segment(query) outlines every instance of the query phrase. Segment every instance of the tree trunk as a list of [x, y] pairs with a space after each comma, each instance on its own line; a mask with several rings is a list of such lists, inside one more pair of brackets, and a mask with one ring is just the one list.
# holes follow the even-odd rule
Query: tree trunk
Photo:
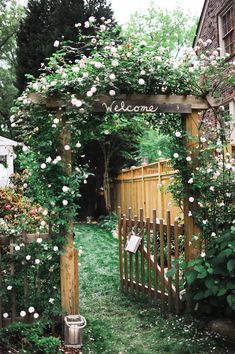
[[104, 193], [105, 203], [106, 210], [109, 215], [110, 215], [111, 211], [111, 206], [110, 189], [109, 177], [108, 166], [109, 164], [107, 160], [105, 163], [105, 168], [103, 178]]

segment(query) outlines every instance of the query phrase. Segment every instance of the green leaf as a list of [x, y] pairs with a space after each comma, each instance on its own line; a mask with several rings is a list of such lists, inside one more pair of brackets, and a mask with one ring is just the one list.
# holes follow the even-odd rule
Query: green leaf
[[227, 296], [227, 301], [230, 307], [234, 310], [235, 310], [235, 295], [231, 294]]
[[[212, 278], [208, 278], [207, 280], [206, 278], [205, 284], [208, 289], [214, 294], [212, 295], [216, 295], [218, 290], [218, 285], [215, 284], [215, 280]], [[211, 293], [210, 294], [211, 296]]]
[[176, 271], [176, 268], [171, 268], [171, 269], [167, 271], [166, 275], [167, 277], [171, 277], [175, 275]]
[[200, 279], [204, 279], [207, 275], [207, 271], [205, 270], [203, 270], [200, 274], [199, 273], [197, 277]]
[[198, 272], [199, 273], [201, 273], [205, 270], [203, 266], [201, 265], [196, 265], [194, 268], [194, 270]]
[[232, 272], [235, 268], [235, 259], [230, 259], [227, 263], [227, 268], [229, 272]]
[[200, 300], [204, 299], [204, 294], [206, 293], [201, 291], [199, 292], [195, 295], [193, 299], [196, 300]]
[[226, 294], [227, 290], [228, 289], [223, 288], [219, 290], [217, 294], [217, 296], [222, 296]]
[[212, 289], [214, 286], [214, 282], [213, 278], [208, 278], [207, 280], [206, 278], [205, 284], [208, 289]]
[[234, 251], [235, 249], [235, 241], [231, 241], [230, 243], [229, 241], [228, 247], [233, 248]]
[[190, 286], [191, 285], [197, 277], [197, 272], [193, 271], [189, 271], [191, 272], [186, 273], [186, 276], [187, 282]]
[[230, 256], [233, 252], [233, 250], [229, 248], [226, 249], [222, 251], [218, 254], [218, 258], [221, 258]]
[[204, 298], [206, 298], [212, 295], [214, 293], [209, 289], [207, 289], [204, 294]]
[[234, 289], [235, 289], [235, 282], [233, 281], [229, 281], [227, 284], [227, 289], [231, 290]]
[[209, 267], [207, 270], [207, 271], [209, 274], [213, 274], [214, 272], [213, 268]]

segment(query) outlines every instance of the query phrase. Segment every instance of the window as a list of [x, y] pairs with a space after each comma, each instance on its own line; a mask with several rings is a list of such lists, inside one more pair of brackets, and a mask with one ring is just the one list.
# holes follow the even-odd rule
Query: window
[[232, 5], [223, 12], [219, 17], [219, 28], [220, 46], [222, 50], [222, 56], [226, 53], [233, 54], [235, 53], [235, 10], [234, 5]]

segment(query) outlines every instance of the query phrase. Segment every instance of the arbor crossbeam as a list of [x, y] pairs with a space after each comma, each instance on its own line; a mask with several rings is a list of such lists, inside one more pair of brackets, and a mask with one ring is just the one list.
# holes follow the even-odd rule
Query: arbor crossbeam
[[[98, 96], [97, 98], [93, 98], [92, 108], [93, 112], [100, 113], [110, 112], [111, 113], [156, 113], [160, 112], [169, 113], [190, 113], [194, 110], [205, 110], [209, 108], [209, 104], [207, 100], [196, 96], [186, 95], [157, 95], [135, 94], [123, 94], [114, 97], [106, 96]], [[28, 94], [28, 97], [33, 103], [43, 105], [52, 109], [57, 109], [60, 107], [74, 107], [71, 102], [68, 102], [68, 98], [64, 100], [57, 97], [46, 98], [39, 94]], [[76, 99], [84, 100], [86, 96], [77, 96]], [[219, 104], [215, 101], [210, 103], [211, 106], [216, 106]]]

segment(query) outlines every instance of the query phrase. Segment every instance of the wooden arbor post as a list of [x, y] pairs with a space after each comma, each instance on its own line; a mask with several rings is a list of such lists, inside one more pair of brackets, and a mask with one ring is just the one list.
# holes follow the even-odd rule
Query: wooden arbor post
[[[184, 198], [184, 221], [185, 243], [185, 259], [187, 262], [194, 259], [198, 257], [201, 252], [201, 247], [200, 230], [196, 223], [196, 221], [193, 216], [190, 215], [190, 203], [188, 198]], [[194, 166], [196, 162], [195, 159], [197, 155], [197, 147], [199, 140], [200, 135], [199, 126], [199, 110], [193, 110], [192, 113], [185, 116], [184, 124], [184, 128], [186, 132], [192, 139], [187, 141], [186, 143], [190, 150]], [[187, 191], [188, 187], [187, 181], [184, 189]], [[196, 236], [199, 238], [195, 240], [191, 237]]]
[[[68, 220], [67, 230], [62, 230], [62, 234], [66, 240], [66, 245], [65, 243], [63, 254], [61, 255], [60, 266], [61, 292], [61, 304], [62, 308], [66, 313], [71, 314], [79, 314], [79, 293], [78, 270], [78, 251], [74, 247], [74, 239], [73, 234], [74, 228], [73, 219]], [[57, 110], [57, 118], [60, 120], [62, 127], [60, 135], [62, 162], [63, 160], [66, 175], [69, 176], [72, 174], [72, 156], [71, 149], [65, 150], [64, 147], [66, 145], [70, 146], [71, 142], [71, 134], [65, 118], [62, 115], [61, 110]]]

